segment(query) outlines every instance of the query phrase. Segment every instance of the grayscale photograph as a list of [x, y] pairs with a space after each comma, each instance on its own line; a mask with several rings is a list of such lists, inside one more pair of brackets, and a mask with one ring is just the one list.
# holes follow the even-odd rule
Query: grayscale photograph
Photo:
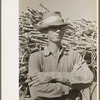
[[19, 96], [19, 100], [97, 100], [97, 89], [98, 83], [97, 85], [98, 80], [97, 75], [98, 66], [97, 53], [97, 41], [98, 37], [97, 18], [97, 0], [19, 0], [19, 20], [18, 24], [19, 28], [18, 38], [19, 44]]

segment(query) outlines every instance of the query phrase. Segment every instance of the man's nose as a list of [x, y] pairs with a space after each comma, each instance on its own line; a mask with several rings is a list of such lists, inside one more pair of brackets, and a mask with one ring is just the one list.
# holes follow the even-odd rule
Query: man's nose
[[60, 31], [60, 29], [57, 29], [56, 32], [59, 33]]

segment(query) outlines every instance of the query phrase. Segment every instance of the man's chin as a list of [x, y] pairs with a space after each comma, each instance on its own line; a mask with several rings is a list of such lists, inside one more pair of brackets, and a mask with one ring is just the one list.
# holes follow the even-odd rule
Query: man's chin
[[55, 43], [61, 43], [61, 39], [56, 39], [51, 42]]

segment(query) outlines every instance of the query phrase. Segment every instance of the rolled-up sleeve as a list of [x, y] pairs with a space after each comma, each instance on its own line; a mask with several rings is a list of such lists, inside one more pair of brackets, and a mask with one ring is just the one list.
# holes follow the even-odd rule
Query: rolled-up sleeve
[[[64, 94], [62, 93], [68, 94], [69, 92], [69, 86], [64, 85], [60, 83], [49, 83], [45, 84], [42, 84], [38, 86], [32, 86], [34, 85], [30, 86], [29, 85], [30, 90], [30, 94], [31, 94], [33, 100], [35, 100], [36, 98], [43, 97], [47, 98], [45, 97], [49, 98], [60, 97]], [[41, 60], [41, 54], [37, 53], [35, 53], [31, 55], [29, 61], [29, 76], [32, 76], [32, 73], [36, 72], [40, 72], [41, 70], [42, 61]]]
[[63, 83], [72, 87], [73, 88], [79, 89], [83, 89], [88, 87], [92, 84], [93, 80], [93, 73], [92, 73], [84, 59], [82, 58], [80, 54], [75, 51], [74, 51], [70, 53], [74, 53], [72, 55], [74, 56], [70, 58], [72, 58], [72, 59], [75, 63], [73, 67], [73, 68], [72, 72], [61, 72], [62, 79], [62, 83]]

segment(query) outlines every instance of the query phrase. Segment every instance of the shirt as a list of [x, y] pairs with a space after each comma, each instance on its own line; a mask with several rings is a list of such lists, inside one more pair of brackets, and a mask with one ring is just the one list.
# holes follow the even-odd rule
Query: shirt
[[62, 80], [63, 84], [58, 82], [54, 83], [49, 83], [40, 85], [36, 87], [31, 86], [30, 89], [31, 96], [32, 100], [72, 100], [70, 99], [75, 98], [80, 94], [79, 90], [86, 88], [91, 85], [91, 84], [93, 80], [93, 75], [89, 68], [88, 67], [86, 63], [79, 53], [71, 49], [63, 48], [60, 51], [57, 57], [47, 48], [46, 49], [40, 52], [33, 53], [30, 57], [29, 62], [29, 75], [32, 76], [32, 73], [35, 72], [60, 72], [62, 75]]

